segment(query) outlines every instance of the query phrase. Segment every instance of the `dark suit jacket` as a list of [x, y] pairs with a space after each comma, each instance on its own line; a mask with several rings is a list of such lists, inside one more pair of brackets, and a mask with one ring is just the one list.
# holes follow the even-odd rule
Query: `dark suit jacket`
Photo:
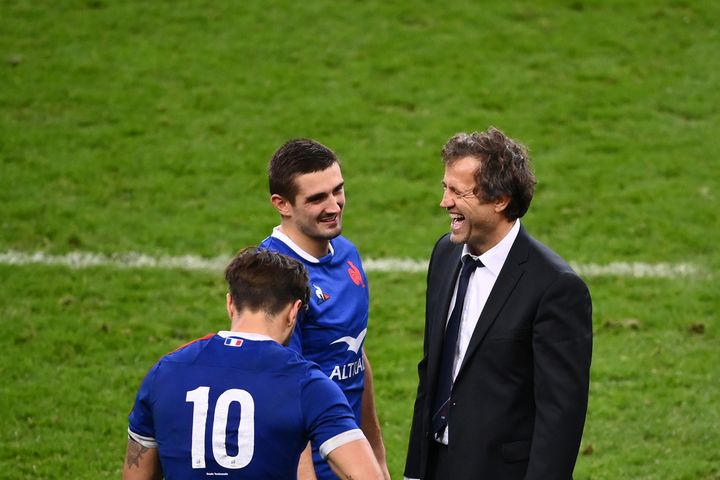
[[[453, 471], [447, 480], [571, 479], [582, 435], [587, 405], [592, 344], [591, 299], [586, 285], [562, 258], [534, 239], [522, 226], [481, 314], [451, 393], [448, 454]], [[431, 257], [427, 280], [424, 355], [418, 366], [419, 382], [410, 437], [405, 476], [412, 478], [425, 478], [430, 444], [433, 397], [437, 381], [444, 330], [456, 280], [459, 273], [462, 245], [452, 244], [446, 234], [436, 244]]]

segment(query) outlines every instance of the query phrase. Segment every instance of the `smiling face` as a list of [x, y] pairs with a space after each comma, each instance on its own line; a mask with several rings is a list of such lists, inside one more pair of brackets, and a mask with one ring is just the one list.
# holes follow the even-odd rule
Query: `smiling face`
[[451, 230], [450, 239], [453, 243], [462, 244], [467, 244], [471, 253], [479, 255], [488, 250], [502, 239], [512, 225], [503, 217], [502, 212], [507, 205], [507, 199], [504, 197], [494, 201], [486, 202], [474, 194], [475, 182], [475, 173], [482, 165], [481, 161], [474, 157], [467, 156], [452, 161], [446, 164], [443, 182], [443, 195], [440, 206], [446, 209], [451, 219]]
[[344, 182], [339, 164], [335, 163], [325, 170], [299, 175], [293, 180], [297, 189], [297, 193], [292, 204], [288, 199], [276, 194], [271, 197], [273, 203], [283, 217], [281, 230], [303, 249], [312, 255], [319, 258], [327, 254], [329, 240], [341, 234], [342, 230], [342, 214], [345, 203]]

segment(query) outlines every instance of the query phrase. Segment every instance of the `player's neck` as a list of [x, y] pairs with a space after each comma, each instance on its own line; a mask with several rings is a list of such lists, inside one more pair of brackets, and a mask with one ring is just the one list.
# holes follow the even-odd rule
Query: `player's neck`
[[291, 325], [286, 318], [291, 307], [289, 304], [277, 317], [268, 317], [267, 313], [260, 311], [254, 312], [246, 310], [240, 313], [234, 312], [231, 321], [230, 331], [233, 332], [259, 334], [270, 338], [281, 344], [285, 344], [289, 335], [292, 330]]
[[289, 238], [299, 247], [308, 254], [318, 259], [323, 257], [329, 253], [330, 249], [330, 244], [329, 240], [310, 237], [306, 235], [288, 223], [282, 223], [278, 229]]
[[271, 327], [271, 323], [269, 322], [265, 313], [263, 312], [247, 312], [247, 311], [240, 315], [236, 315], [231, 321], [230, 331], [234, 332], [238, 332], [258, 334], [272, 338], [277, 341]]

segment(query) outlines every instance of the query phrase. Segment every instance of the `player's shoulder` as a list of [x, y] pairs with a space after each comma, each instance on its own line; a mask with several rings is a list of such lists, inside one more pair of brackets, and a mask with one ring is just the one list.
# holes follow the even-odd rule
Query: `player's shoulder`
[[305, 389], [310, 385], [314, 389], [320, 388], [323, 390], [329, 389], [334, 391], [335, 388], [339, 388], [336, 383], [327, 376], [322, 370], [319, 365], [311, 361], [306, 360], [302, 357], [300, 357], [300, 361], [296, 364], [302, 388]]
[[340, 386], [326, 375], [316, 363], [308, 362], [301, 377], [299, 383], [304, 402], [310, 401], [312, 404], [317, 405], [341, 403], [347, 404], [347, 399]]
[[348, 260], [361, 264], [361, 257], [359, 251], [353, 243], [344, 236], [339, 236], [331, 240], [331, 244], [334, 252], [333, 257], [334, 261], [344, 263]]
[[286, 365], [290, 368], [296, 369], [304, 373], [315, 371], [320, 372], [320, 374], [324, 376], [319, 366], [313, 362], [308, 360], [291, 348], [283, 347], [279, 347], [284, 350], [284, 354], [286, 358]]
[[335, 384], [322, 370], [319, 365], [306, 359], [301, 355], [295, 351], [289, 348], [278, 345], [274, 352], [274, 360], [271, 366], [267, 364], [267, 373], [271, 371], [275, 374], [285, 379], [284, 382], [290, 382], [299, 387], [300, 391], [316, 391], [319, 389], [324, 392], [331, 391]]
[[192, 362], [207, 346], [216, 337], [217, 333], [210, 333], [202, 337], [193, 340], [179, 347], [161, 358], [160, 362], [178, 362], [176, 363]]
[[337, 250], [346, 251], [357, 252], [357, 248], [356, 248], [355, 244], [346, 237], [342, 235], [340, 235], [331, 240], [333, 247], [337, 252]]
[[292, 248], [276, 236], [270, 235], [263, 240], [258, 246], [258, 248], [280, 253], [291, 255], [293, 254]]
[[288, 373], [294, 372], [297, 373], [303, 373], [312, 367], [314, 364], [292, 349], [273, 341], [258, 341], [253, 343], [257, 349], [255, 351], [258, 358], [266, 369], [271, 370]]

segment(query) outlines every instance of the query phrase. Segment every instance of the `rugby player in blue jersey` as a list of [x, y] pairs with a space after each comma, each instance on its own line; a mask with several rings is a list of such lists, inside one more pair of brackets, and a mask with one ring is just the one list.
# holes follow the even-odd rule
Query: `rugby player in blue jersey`
[[232, 328], [196, 340], [163, 357], [149, 372], [142, 383], [129, 418], [129, 437], [123, 475], [124, 480], [157, 479], [204, 479], [211, 475], [234, 479], [288, 479], [296, 477], [299, 459], [308, 442], [319, 445], [319, 451], [334, 471], [343, 478], [380, 480], [383, 475], [343, 393], [317, 366], [286, 347], [300, 312], [308, 306], [308, 276], [302, 264], [286, 256], [261, 249], [250, 248], [242, 251], [227, 267], [225, 277], [228, 283], [227, 308]]
[[[268, 169], [270, 200], [280, 215], [281, 222], [259, 246], [294, 257], [303, 263], [310, 276], [310, 294], [309, 309], [299, 315], [297, 327], [291, 339], [290, 346], [307, 359], [318, 364], [324, 373], [341, 388], [354, 412], [357, 421], [370, 443], [386, 479], [390, 478], [386, 464], [384, 447], [374, 401], [370, 366], [363, 349], [363, 343], [367, 333], [369, 304], [368, 285], [359, 254], [354, 245], [342, 235], [342, 216], [345, 203], [344, 181], [338, 159], [332, 150], [315, 141], [307, 139], [295, 139], [286, 143], [277, 150], [270, 161]], [[302, 480], [317, 478], [331, 480], [336, 478], [320, 454], [317, 444], [313, 443], [313, 470], [309, 450], [303, 454], [299, 476]]]

